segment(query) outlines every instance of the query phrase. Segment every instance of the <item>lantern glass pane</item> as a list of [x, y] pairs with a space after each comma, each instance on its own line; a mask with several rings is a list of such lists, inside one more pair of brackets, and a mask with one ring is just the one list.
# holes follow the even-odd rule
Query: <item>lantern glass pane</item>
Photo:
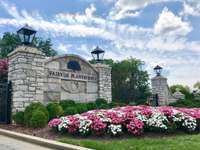
[[25, 43], [29, 43], [30, 42], [29, 39], [30, 41], [30, 36], [28, 35], [24, 35], [24, 41]]
[[30, 35], [30, 43], [32, 43], [35, 36], [35, 34], [31, 34], [33, 35]]
[[24, 35], [22, 34], [18, 34], [19, 37], [22, 43], [24, 43]]
[[99, 56], [99, 60], [103, 60], [104, 54], [105, 53], [100, 53]]
[[97, 54], [92, 53], [92, 56], [94, 60], [97, 60]]

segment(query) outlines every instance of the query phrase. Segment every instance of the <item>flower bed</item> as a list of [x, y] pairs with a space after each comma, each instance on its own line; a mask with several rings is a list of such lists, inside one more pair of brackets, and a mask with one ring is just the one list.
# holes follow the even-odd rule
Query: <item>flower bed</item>
[[197, 130], [200, 125], [198, 124], [200, 117], [200, 109], [195, 109], [179, 108], [163, 106], [163, 107], [138, 106], [127, 106], [125, 107], [119, 107], [107, 110], [102, 109], [100, 110], [95, 110], [89, 111], [85, 113], [79, 114], [53, 119], [49, 122], [48, 126], [60, 132], [67, 132], [71, 134], [78, 134], [84, 136], [92, 134], [97, 136], [105, 134], [109, 134], [113, 136], [122, 135], [120, 134], [127, 133], [137, 136], [149, 131], [156, 132], [165, 132], [181, 130], [189, 132], [193, 132]]

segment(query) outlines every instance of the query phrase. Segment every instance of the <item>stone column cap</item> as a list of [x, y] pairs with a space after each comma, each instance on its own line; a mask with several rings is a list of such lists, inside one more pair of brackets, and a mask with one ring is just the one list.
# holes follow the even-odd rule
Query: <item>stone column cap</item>
[[96, 68], [112, 68], [107, 64], [97, 63], [92, 65], [95, 67]]
[[22, 45], [23, 46], [18, 46], [15, 50], [8, 54], [8, 58], [9, 57], [15, 54], [20, 52], [23, 53], [30, 53], [40, 55], [45, 56], [45, 55], [42, 51], [38, 50], [38, 48], [30, 46]]
[[167, 80], [167, 78], [162, 76], [156, 76], [151, 79], [152, 80]]

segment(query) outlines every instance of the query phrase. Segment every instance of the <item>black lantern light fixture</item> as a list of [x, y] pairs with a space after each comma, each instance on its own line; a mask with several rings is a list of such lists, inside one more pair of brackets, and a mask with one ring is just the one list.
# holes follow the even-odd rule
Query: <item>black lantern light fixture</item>
[[161, 66], [157, 65], [154, 69], [155, 72], [157, 76], [160, 76], [163, 68]]
[[96, 62], [100, 62], [103, 61], [103, 56], [104, 58], [105, 51], [100, 48], [97, 46], [91, 53], [93, 57]]
[[33, 29], [29, 26], [26, 24], [26, 25], [17, 31], [17, 33], [22, 43], [22, 44], [26, 45], [30, 45], [33, 41], [33, 40], [35, 37], [35, 35], [37, 31]]

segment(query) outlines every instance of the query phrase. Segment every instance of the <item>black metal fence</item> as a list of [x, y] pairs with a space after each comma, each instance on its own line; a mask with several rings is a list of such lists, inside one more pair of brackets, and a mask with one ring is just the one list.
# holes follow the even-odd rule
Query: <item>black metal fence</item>
[[0, 123], [3, 124], [9, 124], [11, 121], [11, 100], [12, 90], [12, 86], [11, 82], [0, 82]]
[[159, 99], [158, 94], [152, 94], [149, 98], [148, 100], [150, 105], [153, 106], [159, 106]]

